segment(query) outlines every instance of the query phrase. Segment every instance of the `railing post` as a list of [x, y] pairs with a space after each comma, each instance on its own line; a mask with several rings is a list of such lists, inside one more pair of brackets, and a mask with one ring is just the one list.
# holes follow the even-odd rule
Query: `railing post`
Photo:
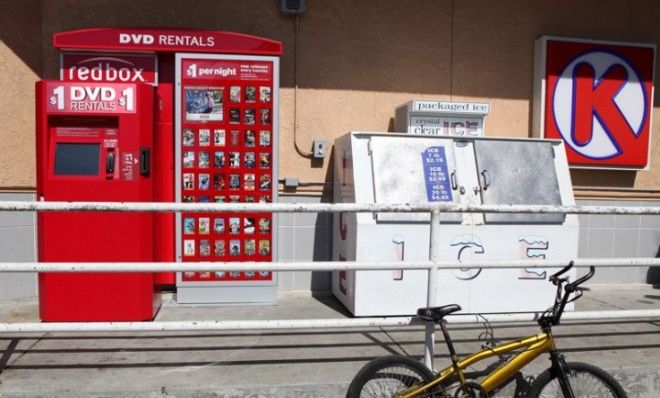
[[[428, 271], [427, 307], [431, 307], [436, 305], [438, 267], [436, 265], [440, 258], [440, 247], [438, 243], [439, 237], [440, 215], [440, 210], [434, 209], [431, 213], [429, 242], [429, 260], [434, 264]], [[429, 369], [433, 369], [434, 344], [435, 336], [435, 326], [433, 322], [427, 322], [425, 326], [425, 350], [424, 363]]]

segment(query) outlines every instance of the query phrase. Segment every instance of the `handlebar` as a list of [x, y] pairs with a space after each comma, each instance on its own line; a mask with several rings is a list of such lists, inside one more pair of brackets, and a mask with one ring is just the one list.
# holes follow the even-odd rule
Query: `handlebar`
[[560, 282], [559, 281], [558, 277], [563, 274], [567, 272], [569, 270], [574, 266], [574, 262], [570, 261], [568, 265], [561, 270], [551, 276], [550, 275], [549, 281], [556, 285]]
[[574, 282], [570, 283], [565, 286], [565, 290], [567, 293], [571, 293], [575, 291], [579, 285], [580, 285], [588, 280], [592, 278], [595, 273], [595, 267], [590, 265], [590, 269], [588, 273]]
[[590, 266], [589, 272], [573, 282], [567, 283], [564, 287], [564, 283], [568, 282], [568, 278], [560, 278], [560, 276], [569, 271], [574, 266], [574, 262], [572, 260], [568, 265], [548, 278], [557, 288], [554, 305], [549, 311], [548, 315], [539, 320], [539, 322], [543, 327], [543, 323], [548, 322], [553, 325], [558, 325], [562, 314], [566, 305], [569, 301], [569, 296], [576, 291], [581, 292], [570, 301], [573, 301], [581, 296], [582, 289], [579, 286], [588, 280], [592, 278], [595, 273], [595, 266]]

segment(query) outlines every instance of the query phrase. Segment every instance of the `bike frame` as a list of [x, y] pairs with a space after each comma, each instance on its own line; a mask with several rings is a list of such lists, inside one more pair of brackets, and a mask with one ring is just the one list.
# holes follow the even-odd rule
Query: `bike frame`
[[408, 389], [397, 394], [397, 398], [412, 398], [456, 376], [460, 382], [464, 383], [464, 376], [463, 371], [470, 366], [485, 359], [522, 349], [523, 351], [513, 356], [486, 377], [480, 384], [486, 392], [490, 392], [512, 378], [517, 372], [542, 354], [556, 351], [554, 339], [550, 332], [542, 332], [538, 334], [504, 343], [492, 348], [487, 348], [464, 358], [456, 362], [458, 369], [453, 364], [439, 371], [429, 383], [415, 385]]

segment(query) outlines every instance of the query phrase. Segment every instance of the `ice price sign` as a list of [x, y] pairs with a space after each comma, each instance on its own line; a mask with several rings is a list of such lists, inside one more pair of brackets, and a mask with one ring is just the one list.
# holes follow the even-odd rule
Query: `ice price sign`
[[422, 158], [428, 202], [449, 202], [453, 201], [449, 180], [447, 163], [446, 159], [445, 148], [441, 146], [428, 147], [422, 154]]
[[47, 106], [49, 112], [73, 112], [96, 113], [135, 113], [135, 85], [127, 84], [83, 84], [76, 83], [68, 84], [64, 84], [54, 84], [48, 85], [48, 101]]

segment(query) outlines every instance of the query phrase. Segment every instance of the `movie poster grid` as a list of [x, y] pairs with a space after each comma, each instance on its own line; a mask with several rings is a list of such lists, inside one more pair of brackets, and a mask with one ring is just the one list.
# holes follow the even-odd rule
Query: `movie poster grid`
[[[181, 140], [182, 190], [182, 201], [203, 203], [214, 202], [271, 202], [273, 185], [272, 178], [272, 87], [253, 85], [231, 85], [226, 87], [218, 86], [199, 86], [183, 87], [186, 106]], [[231, 216], [215, 214], [184, 214], [182, 224], [184, 261], [257, 261], [271, 258], [271, 216], [267, 214], [236, 214]], [[183, 272], [184, 280], [193, 281], [272, 280], [271, 272], [210, 272]]]

